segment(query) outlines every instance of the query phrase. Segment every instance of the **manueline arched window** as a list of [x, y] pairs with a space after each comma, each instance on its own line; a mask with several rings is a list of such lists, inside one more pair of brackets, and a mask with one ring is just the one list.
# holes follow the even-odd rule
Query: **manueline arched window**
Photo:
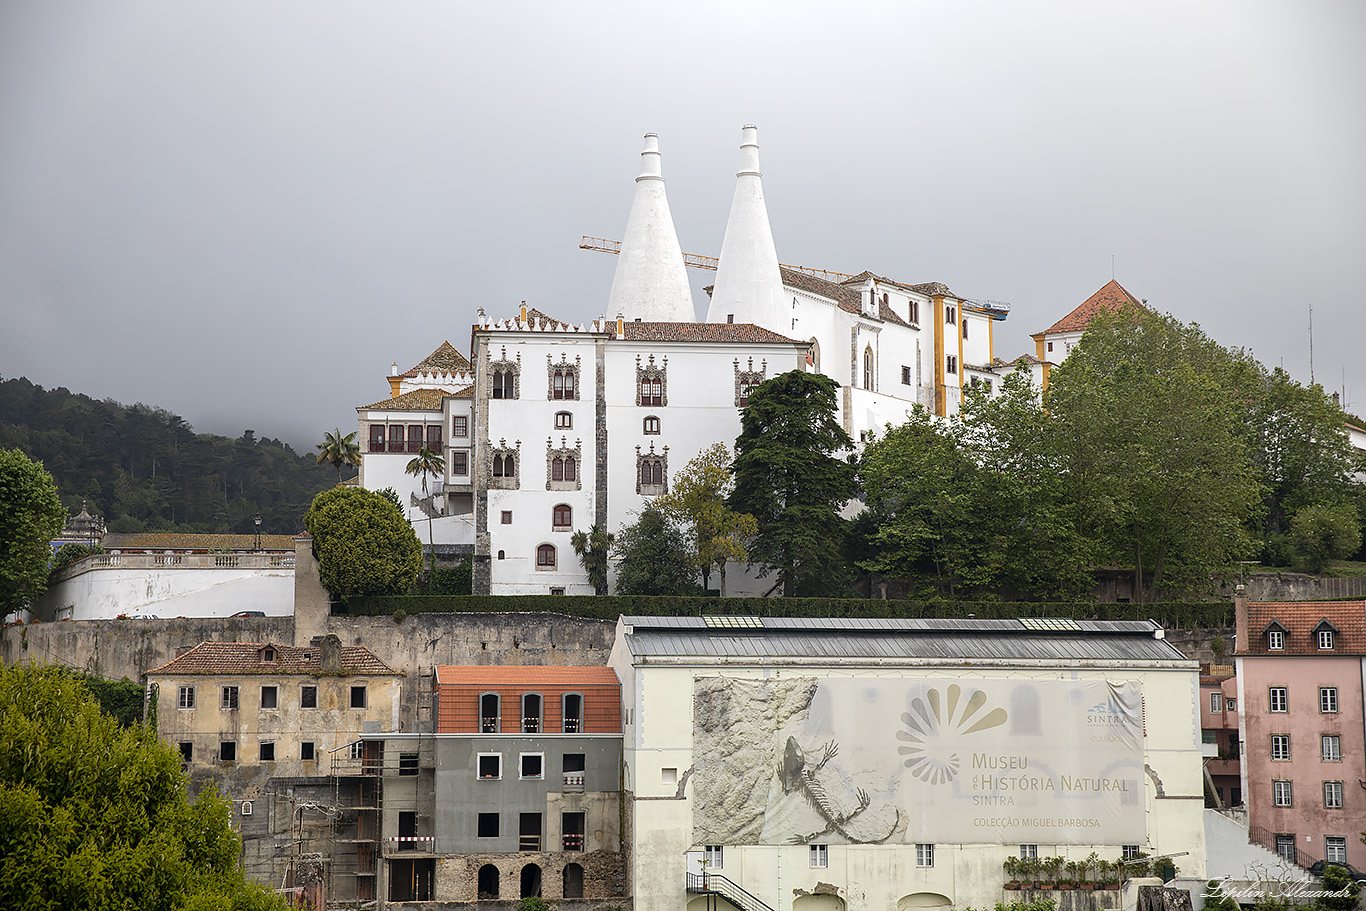
[[553, 545], [547, 544], [543, 544], [537, 547], [537, 570], [550, 571], [555, 569], [557, 564], [556, 553], [556, 549]]
[[863, 361], [863, 388], [870, 391], [874, 389], [873, 353], [870, 345], [865, 350]]

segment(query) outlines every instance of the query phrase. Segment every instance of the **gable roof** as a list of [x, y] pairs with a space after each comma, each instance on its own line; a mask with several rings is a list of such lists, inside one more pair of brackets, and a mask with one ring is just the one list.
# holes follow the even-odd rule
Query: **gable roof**
[[[203, 642], [162, 666], [146, 671], [144, 675], [318, 675], [322, 673], [321, 660], [322, 646], [303, 648], [271, 643]], [[344, 647], [340, 648], [341, 665], [345, 675], [377, 675], [404, 676], [389, 667], [365, 647]], [[276, 661], [269, 663], [263, 662], [261, 652], [264, 648], [276, 649]]]
[[466, 357], [447, 341], [443, 341], [441, 345], [419, 363], [401, 375], [410, 379], [422, 373], [433, 374], [448, 373], [468, 373], [471, 365]]
[[786, 337], [749, 323], [684, 323], [627, 321], [623, 325], [626, 340], [647, 341], [693, 341], [804, 345], [808, 343]]
[[1041, 334], [1075, 331], [1084, 331], [1097, 314], [1103, 312], [1116, 312], [1128, 306], [1143, 305], [1116, 281], [1112, 279], [1083, 302]]
[[[153, 550], [157, 551], [170, 550], [251, 550], [256, 547], [256, 536], [252, 534], [133, 533], [108, 533], [100, 543], [106, 551]], [[294, 536], [261, 534], [259, 547], [267, 551], [295, 551]]]
[[[1248, 653], [1262, 656], [1307, 655], [1358, 655], [1366, 653], [1366, 600], [1349, 601], [1247, 602]], [[1326, 625], [1334, 631], [1334, 647], [1330, 650], [1319, 650], [1315, 632]], [[1265, 632], [1276, 627], [1285, 632], [1284, 648], [1275, 650], [1268, 650]]]
[[470, 395], [471, 386], [461, 390], [453, 391], [442, 389], [424, 388], [414, 389], [395, 397], [387, 398], [366, 406], [359, 406], [357, 410], [429, 411], [436, 412], [441, 411], [444, 398]]
[[609, 667], [560, 666], [524, 666], [502, 665], [457, 666], [439, 665], [435, 669], [438, 686], [471, 686], [490, 687], [513, 686], [521, 687], [600, 686], [620, 686], [615, 670]]

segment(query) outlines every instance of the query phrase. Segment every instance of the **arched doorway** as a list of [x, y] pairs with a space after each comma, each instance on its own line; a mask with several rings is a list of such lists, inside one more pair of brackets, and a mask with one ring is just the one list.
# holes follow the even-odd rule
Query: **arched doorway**
[[563, 897], [567, 899], [583, 898], [584, 876], [583, 868], [578, 864], [570, 863], [565, 866], [563, 873]]
[[520, 897], [524, 898], [533, 897], [540, 897], [542, 893], [542, 871], [538, 864], [526, 864], [521, 871], [521, 892]]
[[942, 894], [930, 892], [917, 892], [902, 897], [897, 904], [897, 911], [927, 911], [927, 909], [936, 909], [947, 908], [952, 905], [952, 900]]
[[479, 868], [477, 879], [477, 892], [479, 900], [494, 899], [499, 898], [499, 888], [500, 874], [498, 868], [491, 864], [485, 864]]
[[812, 894], [798, 897], [794, 901], [792, 907], [793, 911], [844, 911], [846, 904], [839, 896], [831, 894]]

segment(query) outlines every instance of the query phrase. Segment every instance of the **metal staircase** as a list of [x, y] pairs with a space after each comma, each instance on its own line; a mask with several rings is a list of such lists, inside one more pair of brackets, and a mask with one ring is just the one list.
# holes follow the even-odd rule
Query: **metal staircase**
[[[722, 898], [740, 911], [775, 911], [772, 907], [724, 876], [712, 873], [693, 874], [689, 872], [686, 876], [686, 890], [691, 893]], [[708, 908], [717, 907], [714, 902], [709, 900]]]

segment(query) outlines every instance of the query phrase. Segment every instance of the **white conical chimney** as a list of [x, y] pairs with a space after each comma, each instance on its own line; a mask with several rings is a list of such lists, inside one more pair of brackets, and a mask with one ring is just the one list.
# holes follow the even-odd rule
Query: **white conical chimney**
[[782, 280], [762, 189], [756, 126], [750, 125], [742, 129], [741, 162], [736, 189], [723, 242], [707, 322], [753, 323], [773, 331], [786, 334], [789, 329]]
[[630, 320], [670, 322], [695, 322], [696, 316], [681, 251], [667, 200], [656, 133], [645, 134], [641, 173], [638, 180], [609, 297], [608, 312], [618, 312]]

